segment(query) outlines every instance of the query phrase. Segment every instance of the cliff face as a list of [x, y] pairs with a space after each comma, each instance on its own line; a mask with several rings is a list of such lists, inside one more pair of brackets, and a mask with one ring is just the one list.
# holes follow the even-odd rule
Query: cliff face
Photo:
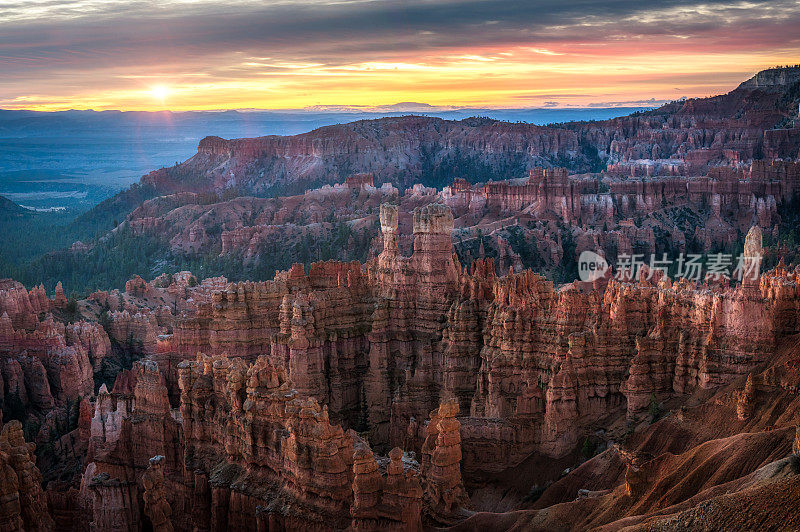
[[751, 78], [743, 82], [739, 85], [738, 90], [759, 89], [766, 91], [782, 91], [800, 81], [800, 68], [795, 67], [793, 68], [774, 68], [765, 70], [759, 72]]
[[[402, 194], [389, 184], [376, 188], [366, 183], [327, 186], [295, 196], [268, 199], [244, 198], [199, 205], [199, 195], [185, 193], [162, 197], [144, 203], [125, 221], [138, 236], [159, 240], [176, 255], [203, 257], [212, 252], [225, 260], [240, 260], [257, 271], [286, 268], [298, 261], [307, 262], [313, 257], [363, 261], [382, 252], [379, 212], [382, 201], [399, 205], [397, 248], [406, 255], [410, 251], [413, 208], [442, 202], [452, 209], [454, 230], [451, 234], [460, 262], [469, 265], [473, 260], [493, 257], [497, 271], [532, 269], [556, 279], [575, 272], [558, 272], [586, 251], [600, 252], [614, 265], [619, 255], [712, 252], [733, 248], [753, 224], [773, 233], [784, 222], [779, 214], [800, 190], [800, 165], [793, 161], [757, 161], [736, 167], [715, 167], [702, 176], [658, 175], [627, 176], [614, 173], [568, 175], [566, 168], [533, 168], [527, 178], [473, 185], [460, 177], [440, 191], [416, 185]], [[127, 333], [124, 329], [117, 336], [121, 342]]]
[[[434, 118], [409, 116], [324, 127], [309, 133], [288, 137], [271, 136], [252, 139], [225, 140], [218, 137], [207, 137], [200, 142], [197, 154], [177, 170], [166, 169], [163, 174], [146, 176], [146, 182], [165, 192], [183, 190], [217, 190], [233, 185], [252, 192], [266, 192], [272, 187], [291, 187], [302, 191], [308, 184], [339, 182], [354, 169], [381, 176], [382, 181], [405, 187], [416, 183], [424, 175], [466, 160], [477, 168], [490, 168], [501, 173], [520, 174], [536, 163], [549, 163], [559, 157], [575, 157], [578, 150], [576, 135], [570, 131], [538, 126], [475, 120], [449, 121]], [[191, 188], [184, 188], [187, 183], [178, 182], [177, 176], [186, 173], [193, 174]]]
[[[634, 283], [612, 280], [592, 287], [578, 283], [558, 287], [531, 271], [498, 276], [491, 261], [476, 261], [468, 272], [453, 254], [451, 210], [442, 205], [425, 205], [412, 214], [413, 252], [405, 256], [400, 250], [402, 212], [386, 204], [380, 209], [383, 251], [369, 263], [314, 263], [307, 272], [300, 264], [265, 283], [200, 283], [174, 322], [174, 333], [160, 338], [157, 353], [120, 376], [111, 393], [103, 387], [96, 402], [81, 498], [96, 526], [135, 526], [147, 519], [161, 529], [211, 529], [223, 522], [236, 527], [417, 528], [421, 522], [452, 524], [464, 520], [473, 504], [487, 504], [466, 495], [490, 478], [503, 478], [516, 468], [524, 470], [533, 456], [567, 461], [580, 443], [599, 431], [624, 432], [653, 418], [653, 404], [677, 404], [737, 385], [742, 389], [719, 399], [731, 413], [722, 426], [731, 435], [762, 418], [764, 387], [779, 386], [781, 405], [790, 400], [792, 385], [779, 373], [751, 376], [787, 341], [799, 333], [798, 273], [781, 268], [733, 289], [671, 282], [657, 275]], [[656, 482], [684, 462], [647, 463], [651, 459], [621, 453], [597, 480], [625, 479], [628, 497], [643, 502]], [[659, 445], [681, 452], [721, 434], [696, 421], [687, 440], [672, 439]], [[762, 465], [785, 446], [781, 434], [766, 437]], [[138, 280], [130, 283], [131, 292], [160, 296], [168, 289]], [[653, 452], [658, 438], [636, 430], [642, 453]], [[745, 245], [749, 255], [761, 251], [760, 230], [753, 228]], [[554, 489], [550, 497], [573, 497]], [[696, 416], [681, 409], [679, 416]]]
[[456, 167], [476, 175], [490, 173], [511, 178], [522, 177], [534, 166], [550, 166], [559, 161], [568, 161], [571, 170], [588, 171], [599, 165], [634, 171], [647, 168], [694, 175], [711, 165], [734, 164], [764, 157], [796, 157], [799, 146], [797, 129], [786, 130], [791, 140], [781, 143], [770, 138], [772, 127], [797, 116], [797, 102], [793, 87], [800, 78], [798, 67], [764, 70], [726, 95], [674, 102], [648, 112], [610, 120], [545, 127], [477, 119], [454, 121], [414, 116], [370, 120], [320, 128], [309, 133], [287, 137], [274, 136], [228, 140], [210, 136], [201, 141], [196, 155], [178, 167], [160, 170], [142, 178], [145, 184], [152, 185], [163, 194], [181, 191], [222, 190], [233, 186], [255, 194], [289, 190], [300, 191], [316, 184], [335, 183], [354, 172], [371, 173], [382, 181], [404, 188], [417, 183], [434, 184], [431, 176], [450, 175]]
[[[150, 459], [157, 455], [162, 457], [167, 473], [174, 475], [181, 461], [178, 456], [179, 426], [171, 413], [165, 382], [156, 363], [148, 360], [135, 362], [132, 373], [123, 372], [110, 393], [104, 384], [99, 390], [90, 427], [90, 441], [78, 501], [89, 511], [85, 518], [89, 526], [99, 530], [123, 529], [140, 526], [146, 514], [152, 525], [165, 527], [168, 520], [160, 493], [162, 487], [157, 484], [161, 466], [159, 461], [158, 471], [153, 472]], [[139, 504], [139, 489], [142, 485], [151, 493], [145, 498], [151, 502], [142, 509]], [[167, 478], [167, 487], [175, 493], [174, 476]]]
[[[179, 366], [180, 408], [169, 410], [165, 383], [154, 363], [138, 361], [133, 372], [134, 387], [121, 385], [110, 393], [101, 388], [92, 425], [92, 445], [82, 485], [83, 501], [92, 516], [91, 526], [98, 529], [139, 527], [146, 517], [157, 530], [239, 528], [266, 529], [270, 527], [336, 529], [386, 529], [419, 530], [422, 492], [416, 463], [399, 449], [392, 451], [390, 463], [380, 469], [368, 445], [354, 432], [329, 423], [327, 408], [291, 389], [284, 371], [273, 366], [265, 355], [248, 364], [240, 358], [199, 356], [196, 362], [185, 361]], [[137, 494], [143, 492], [141, 506]]]
[[660, 212], [669, 215], [670, 211], [685, 209], [697, 212], [711, 208], [704, 225], [711, 226], [716, 220], [741, 231], [754, 223], [767, 228], [778, 222], [777, 205], [792, 199], [800, 189], [800, 165], [792, 162], [777, 161], [770, 163], [755, 160], [748, 168], [717, 167], [701, 177], [658, 176], [624, 178], [610, 174], [596, 176], [568, 176], [565, 169], [533, 169], [526, 182], [499, 182], [473, 187], [463, 180], [457, 180], [442, 192], [445, 202], [459, 211], [465, 208], [473, 213], [484, 209], [512, 216], [531, 213], [538, 221], [553, 217], [567, 224], [609, 229], [624, 225], [625, 219], [642, 218], [649, 223], [653, 214]]
[[[800, 144], [796, 67], [760, 76], [766, 81], [745, 85], [722, 96], [673, 102], [651, 111], [605, 121], [542, 127], [474, 119], [456, 122], [412, 116], [331, 126], [296, 136], [225, 140], [214, 136], [203, 140], [196, 155], [181, 165], [156, 171], [143, 178], [144, 185], [124, 193], [122, 199], [145, 189], [152, 199], [138, 206], [114, 234], [147, 239], [148, 267], [154, 268], [185, 255], [217, 261], [233, 279], [232, 261], [242, 259], [248, 271], [237, 279], [264, 278], [297, 262], [331, 259], [364, 261], [381, 250], [377, 211], [381, 202], [397, 202], [408, 212], [423, 204], [445, 201], [454, 209], [454, 228], [462, 229], [456, 250], [463, 264], [478, 258], [494, 258], [499, 270], [528, 268], [561, 280], [566, 276], [554, 270], [572, 262], [572, 244], [593, 250], [601, 248], [611, 260], [619, 253], [671, 253], [731, 249], [753, 223], [769, 230], [779, 223], [778, 209], [797, 191]], [[113, 238], [89, 248], [79, 245], [71, 252], [90, 259], [121, 253], [111, 243]], [[453, 197], [431, 197], [449, 184]], [[565, 180], [556, 166], [572, 173]], [[570, 223], [569, 235], [558, 224]], [[464, 183], [480, 184], [467, 191]]]
[[[108, 406], [107, 386], [103, 385], [99, 397], [95, 400], [95, 390], [103, 381], [120, 383], [116, 393], [134, 394], [137, 376], [122, 368], [145, 356], [159, 357], [159, 335], [172, 332], [174, 313], [192, 303], [204, 301], [204, 293], [219, 285], [219, 280], [209, 279], [203, 284], [189, 287], [190, 275], [185, 273], [158, 279], [153, 285], [136, 278], [129, 283], [130, 293], [97, 292], [70, 310], [60, 285], [56, 286], [53, 299], [48, 298], [42, 286], [27, 290], [20, 284], [7, 279], [0, 282], [0, 394], [3, 419], [10, 428], [15, 423], [24, 428], [24, 438], [36, 443], [38, 462], [43, 474], [34, 480], [38, 487], [43, 481], [47, 487], [46, 507], [62, 529], [84, 529], [93, 519], [83, 512], [91, 493], [103, 493], [104, 481], [88, 482], [82, 493], [78, 489], [78, 483], [99, 444], [91, 435], [92, 414], [97, 404]], [[95, 425], [109, 430], [103, 434], [112, 439], [120, 437], [124, 429], [100, 415]], [[157, 447], [145, 432], [132, 431], [142, 448]], [[108, 514], [98, 515], [96, 521], [112, 523], [117, 517], [112, 508]], [[156, 439], [163, 439], [163, 427], [151, 431]], [[118, 490], [114, 496], [123, 502], [125, 493]], [[177, 386], [172, 399], [177, 403]]]
[[381, 210], [384, 251], [363, 270], [354, 264], [315, 263], [307, 276], [299, 265], [272, 282], [232, 284], [212, 296], [213, 303], [180, 320], [172, 342], [178, 358], [199, 352], [251, 359], [266, 351], [272, 364], [286, 373], [294, 388], [329, 405], [335, 417], [349, 427], [366, 425], [380, 447], [412, 441], [421, 446], [422, 435], [415, 426], [444, 396], [456, 397], [463, 411], [477, 418], [490, 418], [493, 432], [500, 426], [516, 437], [496, 446], [493, 461], [482, 461], [470, 455], [470, 443], [478, 448], [485, 437], [480, 423], [471, 424], [464, 438], [466, 449], [465, 467], [505, 469], [535, 450], [560, 457], [577, 443], [581, 429], [617, 409], [634, 417], [647, 410], [651, 396], [670, 397], [724, 384], [764, 361], [778, 338], [798, 331], [787, 325], [796, 308], [792, 277], [764, 277], [759, 285], [726, 290], [690, 287], [686, 282], [673, 284], [657, 277], [631, 284], [612, 280], [604, 291], [586, 291], [578, 284], [555, 289], [551, 283], [530, 271], [498, 278], [491, 263], [477, 262], [471, 274], [461, 269], [449, 237], [453, 219], [446, 207], [431, 205], [414, 212], [414, 253], [406, 257], [397, 251], [397, 208], [386, 204]]
[[46, 532], [54, 529], [54, 523], [48, 511], [47, 500], [41, 486], [41, 474], [35, 465], [36, 459], [34, 454], [35, 444], [25, 442], [21, 422], [14, 420], [5, 424], [0, 435], [0, 491], [2, 498], [0, 505], [0, 521], [3, 530], [14, 531], [33, 531]]
[[[287, 527], [314, 525], [320, 527], [346, 528], [351, 521], [350, 508], [353, 503], [353, 481], [360, 497], [353, 512], [361, 518], [367, 494], [379, 499], [380, 476], [376, 477], [378, 486], [366, 486], [362, 475], [369, 473], [368, 446], [360, 455], [354, 452], [354, 445], [364, 445], [355, 433], [329, 423], [327, 407], [321, 407], [314, 399], [306, 399], [290, 388], [284, 372], [271, 365], [266, 357], [261, 357], [251, 366], [222, 357], [183, 364], [180, 370], [180, 384], [182, 392], [181, 412], [187, 437], [187, 460], [192, 469], [212, 474], [213, 461], [206, 457], [227, 456], [230, 465], [224, 479], [212, 479], [212, 499], [227, 501], [209, 508], [211, 522], [224, 519], [243, 527], [256, 525], [256, 521], [277, 522]], [[258, 490], [265, 484], [275, 486], [273, 504], [259, 512], [253, 510], [261, 503]], [[229, 405], [231, 414], [224, 414], [219, 408], [216, 420], [209, 417], [208, 404]], [[293, 501], [301, 501], [306, 508], [302, 516], [292, 514]], [[385, 518], [401, 521], [400, 516], [389, 514]]]
[[[530, 270], [499, 276], [492, 260], [476, 260], [468, 271], [453, 252], [454, 213], [446, 205], [426, 203], [407, 216], [392, 204], [380, 206], [381, 253], [367, 264], [332, 262], [298, 265], [265, 283], [226, 283], [223, 278], [197, 282], [186, 272], [148, 282], [134, 277], [123, 292], [96, 293], [79, 305], [86, 314], [104, 309], [115, 346], [126, 333], [141, 344], [132, 371], [120, 371], [112, 388], [101, 386], [93, 405], [83, 403], [73, 442], [85, 457], [79, 488], [48, 484], [48, 499], [60, 523], [102, 529], [148, 526], [161, 530], [215, 529], [223, 525], [254, 528], [315, 526], [322, 529], [418, 529], [423, 522], [444, 525], [460, 522], [473, 506], [485, 507], [484, 483], [527, 468], [537, 456], [567, 462], [581, 443], [607, 430], [616, 437], [656, 416], [653, 409], [737, 387], [719, 399], [732, 414], [722, 427], [729, 437], [763, 420], [765, 389], [780, 389], [775, 400], [787, 405], [796, 393], [791, 369], [756, 372], [800, 330], [800, 274], [781, 267], [734, 288], [668, 281], [657, 273], [634, 282], [573, 283], [558, 287]], [[63, 326], [49, 318], [20, 333], [8, 315], [2, 329], [30, 351], [50, 337], [84, 355], [85, 372], [91, 380], [93, 366], [88, 350], [107, 361], [107, 344], [88, 322]], [[620, 454], [596, 481], [625, 478], [627, 496], [642, 502], [663, 476], [682, 464], [635, 457], [627, 471]], [[38, 374], [51, 392], [26, 395], [32, 405], [71, 396], [70, 371], [48, 374], [46, 347]], [[682, 452], [720, 435], [698, 422], [687, 441], [669, 440], [663, 448]], [[534, 200], [549, 207], [564, 190], [562, 177], [549, 173]], [[748, 255], [760, 254], [761, 230], [752, 228], [744, 245]], [[785, 444], [778, 433], [763, 438], [775, 452]], [[32, 305], [30, 296], [13, 295], [14, 306]], [[410, 228], [411, 254], [401, 251]], [[23, 372], [14, 383], [35, 382]], [[567, 497], [556, 489], [548, 498]], [[18, 323], [30, 321], [17, 311]]]
[[[155, 172], [148, 178], [159, 187], [260, 190], [295, 180], [324, 181], [361, 166], [376, 173], [352, 175], [343, 184], [274, 199], [240, 198], [219, 202], [208, 194], [181, 192], [143, 203], [125, 222], [138, 235], [159, 235], [181, 253], [219, 252], [252, 261], [300, 239], [346, 234], [342, 247], [366, 234], [370, 260], [296, 264], [270, 281], [229, 283], [221, 277], [199, 281], [189, 272], [128, 280], [124, 291], [96, 292], [72, 309], [59, 284], [50, 300], [41, 286], [29, 290], [10, 280], [0, 281], [0, 392], [6, 424], [0, 437], [0, 522], [6, 529], [182, 530], [256, 529], [414, 530], [447, 525], [465, 528], [675, 527], [677, 523], [709, 524], [707, 510], [729, 524], [734, 514], [755, 528], [775, 527], [761, 509], [770, 508], [790, 527], [796, 523], [784, 510], [796, 490], [798, 435], [800, 270], [779, 266], [743, 283], [673, 281], [648, 268], [637, 282], [608, 278], [557, 285], [524, 266], [552, 268], [584, 250], [603, 251], [612, 263], [619, 254], [718, 249], [742, 241], [746, 257], [758, 257], [780, 221], [776, 210], [800, 192], [800, 170], [793, 158], [798, 148], [795, 129], [768, 129], [785, 122], [786, 87], [797, 82], [792, 73], [763, 73], [726, 96], [668, 104], [656, 111], [600, 123], [547, 128], [473, 120], [454, 122], [414, 117], [336, 126], [296, 137], [238, 140], [204, 139], [199, 155], [176, 169]], [[418, 184], [401, 194], [391, 185], [375, 188], [376, 176], [406, 185], [423, 172], [439, 172], [460, 157], [520, 179], [477, 184], [458, 178], [440, 192]], [[588, 145], [608, 164], [602, 173], [570, 175], [566, 168], [540, 168], [557, 160], [578, 166], [589, 161]], [[29, 432], [39, 446], [39, 473]], [[517, 510], [500, 516], [485, 510]]]
[[30, 408], [44, 414], [55, 406], [64, 407], [68, 402], [93, 395], [93, 368], [100, 365], [110, 351], [109, 340], [103, 329], [95, 323], [79, 321], [67, 325], [54, 319], [52, 313], [63, 300], [63, 292], [56, 291], [56, 297], [53, 301], [46, 297], [43, 288], [38, 287], [28, 292], [21, 284], [4, 280], [4, 289], [0, 291], [0, 306], [3, 310], [0, 320], [0, 391], [3, 398], [3, 409], [15, 417], [25, 419]]

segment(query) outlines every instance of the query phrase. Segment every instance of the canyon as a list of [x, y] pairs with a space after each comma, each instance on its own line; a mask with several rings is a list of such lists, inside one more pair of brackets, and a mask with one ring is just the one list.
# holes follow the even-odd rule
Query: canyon
[[[363, 262], [381, 253], [378, 208], [384, 202], [399, 204], [402, 228], [409, 228], [412, 209], [430, 203], [445, 203], [453, 210], [455, 251], [465, 266], [477, 258], [493, 258], [498, 271], [532, 269], [561, 284], [575, 278], [573, 255], [598, 248], [613, 265], [618, 255], [737, 252], [750, 225], [759, 225], [771, 241], [791, 230], [785, 210], [794, 211], [800, 149], [798, 67], [788, 67], [759, 74], [725, 95], [672, 102], [653, 110], [604, 121], [536, 126], [474, 118], [457, 121], [415, 116], [363, 121], [327, 127], [297, 136], [226, 140], [213, 137], [202, 141], [195, 156], [182, 163], [147, 174], [138, 184], [81, 216], [81, 223], [114, 228], [93, 241], [79, 243], [39, 260], [19, 279], [28, 284], [64, 282], [69, 292], [121, 287], [134, 274], [150, 276], [189, 269], [203, 276], [224, 275], [232, 280], [266, 280], [297, 262], [305, 264], [332, 259]], [[101, 275], [95, 270], [108, 257], [121, 266], [113, 275]], [[407, 253], [410, 240], [404, 236], [398, 244]]]
[[353, 173], [372, 173], [402, 190], [415, 184], [442, 187], [454, 171], [472, 179], [484, 176], [524, 177], [532, 168], [562, 165], [575, 172], [598, 171], [607, 166], [624, 173], [678, 173], [697, 175], [710, 166], [731, 165], [754, 159], [796, 158], [800, 147], [796, 132], [797, 104], [796, 84], [800, 79], [797, 66], [762, 71], [725, 95], [674, 101], [653, 110], [602, 121], [565, 123], [540, 126], [478, 118], [453, 121], [421, 116], [410, 116], [359, 121], [324, 127], [299, 135], [226, 140], [219, 137], [207, 137], [199, 143], [197, 154], [179, 165], [150, 172], [141, 183], [155, 187], [160, 195], [183, 191], [222, 191], [232, 187], [254, 196], [272, 190], [284, 195], [339, 182]]
[[[195, 257], [211, 254], [256, 266], [269, 259], [281, 270], [297, 261], [310, 262], [309, 258], [326, 258], [334, 248], [338, 259], [363, 261], [381, 253], [379, 207], [382, 202], [397, 203], [403, 228], [410, 227], [412, 209], [429, 204], [445, 204], [451, 208], [454, 218], [453, 242], [460, 261], [469, 266], [475, 258], [494, 258], [498, 274], [512, 268], [518, 272], [527, 267], [550, 275], [563, 263], [587, 250], [600, 250], [613, 264], [620, 255], [730, 251], [753, 224], [777, 236], [781, 219], [778, 208], [789, 205], [800, 189], [800, 166], [795, 161], [754, 161], [747, 165], [714, 167], [703, 176], [664, 176], [624, 177], [611, 173], [569, 175], [566, 168], [534, 168], [526, 178], [473, 185], [460, 177], [440, 190], [416, 185], [402, 193], [390, 183], [374, 186], [371, 174], [340, 184], [310, 190], [301, 195], [267, 199], [246, 197], [203, 205], [201, 194], [183, 192], [148, 200], [130, 214], [126, 223], [135, 236], [158, 240], [173, 253]], [[409, 234], [399, 240], [400, 249], [410, 251]]]
[[[60, 528], [198, 530], [255, 527], [259, 529], [419, 529], [432, 526], [485, 527], [488, 519], [543, 520], [543, 528], [557, 527], [559, 511], [578, 512], [592, 526], [642, 520], [648, 513], [664, 519], [691, 508], [685, 500], [715, 500], [715, 486], [734, 481], [736, 492], [769, 482], [793, 482], [791, 453], [798, 413], [796, 361], [800, 318], [800, 270], [778, 268], [734, 287], [702, 285], [655, 276], [627, 282], [606, 278], [592, 284], [578, 281], [558, 287], [530, 270], [498, 276], [491, 259], [477, 259], [469, 270], [460, 264], [452, 245], [453, 212], [444, 204], [427, 204], [412, 212], [413, 253], [399, 252], [398, 206], [383, 204], [380, 209], [383, 250], [365, 265], [330, 261], [278, 272], [274, 281], [230, 283], [216, 277], [198, 282], [188, 273], [153, 280], [131, 279], [125, 291], [97, 292], [78, 304], [82, 316], [108, 315], [105, 328], [89, 333], [84, 321], [64, 330], [52, 325], [62, 299], [9, 283], [4, 294], [5, 337], [12, 335], [21, 352], [6, 360], [6, 369], [22, 365], [22, 377], [4, 369], [4, 389], [18, 394], [24, 381], [29, 416], [79, 398], [77, 426], [51, 444], [46, 424], [33, 437], [60, 461], [75, 463], [36, 496], [19, 493], [20, 511], [8, 510], [8, 522], [25, 518], [26, 506], [46, 500]], [[72, 362], [52, 361], [66, 349], [103, 368], [98, 358], [114, 358], [127, 336], [139, 352], [131, 370], [119, 371], [112, 386], [93, 388], [91, 363], [70, 388], [59, 384], [73, 380]], [[746, 437], [752, 460], [727, 466], [711, 480], [678, 496], [669, 481], [673, 472], [697, 466], [697, 452], [713, 463], [727, 464], [724, 449], [741, 447], [726, 440]], [[510, 472], [524, 468], [549, 485], [532, 505], [509, 481]], [[540, 460], [581, 464], [574, 471], [547, 473]], [[761, 252], [762, 232], [756, 225], [748, 232], [747, 249]], [[598, 446], [599, 453], [581, 462], [576, 453], [584, 441]], [[615, 511], [597, 516], [595, 509], [605, 500]], [[21, 438], [22, 424], [12, 420], [5, 425]], [[712, 412], [717, 421], [710, 427], [702, 417]], [[514, 514], [492, 513], [514, 507], [523, 508]], [[652, 406], [671, 408], [662, 418]], [[10, 463], [19, 477], [22, 464]], [[651, 491], [674, 493], [657, 498]]]
[[[240, 271], [255, 264], [274, 266], [266, 280], [231, 280], [217, 272], [205, 278], [189, 271], [142, 271], [119, 286], [68, 297], [61, 282], [51, 291], [8, 279], [0, 281], [0, 520], [3, 530], [556, 530], [789, 529], [800, 527], [796, 496], [800, 480], [800, 268], [794, 260], [795, 201], [800, 191], [800, 139], [797, 115], [800, 68], [762, 72], [725, 96], [683, 101], [611, 121], [541, 127], [476, 119], [453, 122], [414, 116], [357, 122], [297, 136], [234, 140], [206, 138], [190, 161], [146, 175], [143, 182], [159, 192], [133, 209], [111, 232], [66, 253], [87, 260], [115, 239], [158, 243], [176, 256], [224, 258]], [[680, 278], [646, 263], [635, 277], [620, 274], [624, 256], [724, 252], [754, 260], [756, 276]], [[586, 282], [578, 279], [577, 260], [584, 251], [596, 252], [610, 263], [610, 270]], [[441, 170], [464, 157], [499, 180]], [[287, 193], [257, 198], [268, 189]]]

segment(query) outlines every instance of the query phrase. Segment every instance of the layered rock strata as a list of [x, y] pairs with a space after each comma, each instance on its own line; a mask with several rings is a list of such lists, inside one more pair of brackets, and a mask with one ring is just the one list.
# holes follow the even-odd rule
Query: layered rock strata
[[176, 328], [178, 358], [191, 351], [254, 358], [260, 350], [273, 366], [285, 372], [293, 388], [330, 406], [331, 416], [349, 428], [369, 429], [372, 444], [384, 449], [410, 442], [418, 452], [425, 438], [419, 424], [444, 396], [455, 397], [464, 413], [462, 432], [465, 471], [505, 470], [535, 450], [559, 457], [576, 445], [585, 429], [615, 410], [624, 410], [632, 419], [646, 412], [654, 395], [659, 400], [730, 382], [765, 360], [777, 339], [797, 331], [791, 320], [798, 315], [793, 273], [772, 274], [737, 288], [715, 289], [655, 277], [634, 283], [612, 280], [603, 291], [588, 290], [576, 284], [559, 288], [531, 271], [498, 278], [491, 263], [476, 262], [471, 272], [465, 272], [453, 254], [450, 238], [452, 218], [444, 206], [421, 207], [413, 216], [414, 252], [404, 257], [398, 247], [398, 213], [394, 206], [382, 207], [383, 252], [362, 269], [356, 265], [327, 263], [313, 265], [307, 276], [300, 266], [279, 275], [275, 282], [232, 284], [212, 297], [218, 303], [182, 318]]
[[53, 317], [60, 304], [57, 290], [55, 300], [48, 299], [41, 286], [28, 291], [19, 283], [6, 280], [0, 282], [0, 306], [3, 310], [0, 314], [0, 397], [5, 419], [15, 418], [25, 421], [31, 416], [44, 417], [55, 407], [62, 409], [83, 397], [92, 397], [94, 389], [93, 376], [111, 352], [109, 337], [97, 323], [81, 320], [66, 324]]
[[0, 522], [3, 530], [14, 531], [29, 531], [44, 532], [54, 530], [54, 523], [48, 509], [47, 500], [41, 485], [42, 476], [36, 465], [35, 444], [26, 442], [23, 435], [22, 424], [18, 421], [14, 420], [4, 424], [0, 437], [0, 492], [3, 496], [0, 500]]
[[[328, 408], [290, 388], [285, 370], [272, 365], [267, 356], [261, 356], [250, 366], [238, 358], [200, 356], [196, 362], [185, 362], [180, 366], [181, 411], [186, 449], [186, 467], [196, 476], [208, 476], [211, 487], [211, 515], [202, 518], [211, 522], [226, 521], [231, 526], [255, 526], [263, 522], [285, 527], [348, 528], [367, 530], [393, 528], [413, 531], [420, 528], [421, 488], [414, 472], [405, 470], [400, 449], [393, 451], [386, 475], [380, 473], [369, 446], [357, 435], [329, 422]], [[295, 513], [294, 506], [299, 503], [304, 507], [302, 514]], [[219, 458], [224, 458], [225, 471], [218, 470]]]
[[161, 462], [165, 459], [160, 454], [150, 459], [150, 464], [142, 477], [144, 510], [145, 515], [149, 518], [154, 532], [171, 532], [174, 530], [170, 518], [172, 512], [166, 497], [166, 489], [164, 485], [164, 477]]

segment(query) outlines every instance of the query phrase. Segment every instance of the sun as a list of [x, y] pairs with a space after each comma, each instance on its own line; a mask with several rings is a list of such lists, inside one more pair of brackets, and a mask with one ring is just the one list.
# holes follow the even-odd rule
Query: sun
[[158, 99], [163, 104], [170, 92], [169, 88], [164, 85], [158, 85], [151, 87], [151, 93], [154, 99]]

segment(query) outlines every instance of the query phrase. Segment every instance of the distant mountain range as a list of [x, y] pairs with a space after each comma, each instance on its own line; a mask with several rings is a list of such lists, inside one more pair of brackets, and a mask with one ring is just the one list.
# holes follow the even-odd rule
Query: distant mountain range
[[389, 182], [403, 189], [416, 183], [440, 187], [461, 176], [472, 182], [522, 177], [534, 166], [564, 166], [575, 172], [599, 171], [610, 165], [629, 165], [642, 160], [653, 166], [684, 164], [690, 172], [702, 172], [705, 168], [761, 158], [797, 157], [798, 141], [795, 135], [769, 134], [768, 130], [785, 129], [797, 115], [799, 68], [763, 71], [725, 95], [672, 102], [655, 109], [635, 112], [627, 116], [595, 121], [576, 121], [547, 125], [504, 121], [491, 117], [452, 119], [414, 115], [364, 120], [322, 127], [306, 133], [290, 136], [271, 135], [262, 137], [227, 140], [218, 135], [201, 140], [196, 154], [180, 165], [151, 172], [140, 183], [153, 187], [156, 194], [184, 191], [204, 192], [234, 189], [244, 194], [266, 196], [300, 192], [327, 183], [341, 182], [347, 175], [364, 172], [374, 173], [376, 183]]
[[0, 192], [15, 201], [37, 208], [68, 207], [84, 211], [133, 183], [150, 170], [165, 166], [171, 166], [192, 156], [200, 140], [208, 135], [232, 138], [301, 134], [323, 126], [406, 114], [413, 112], [454, 120], [475, 116], [486, 116], [501, 120], [542, 124], [575, 120], [599, 120], [622, 115], [641, 109], [630, 107], [567, 109], [461, 109], [429, 106], [415, 103], [400, 103], [395, 105], [377, 108], [329, 107], [279, 111], [261, 110], [174, 112], [67, 111], [61, 112], [45, 112], [0, 110]]

